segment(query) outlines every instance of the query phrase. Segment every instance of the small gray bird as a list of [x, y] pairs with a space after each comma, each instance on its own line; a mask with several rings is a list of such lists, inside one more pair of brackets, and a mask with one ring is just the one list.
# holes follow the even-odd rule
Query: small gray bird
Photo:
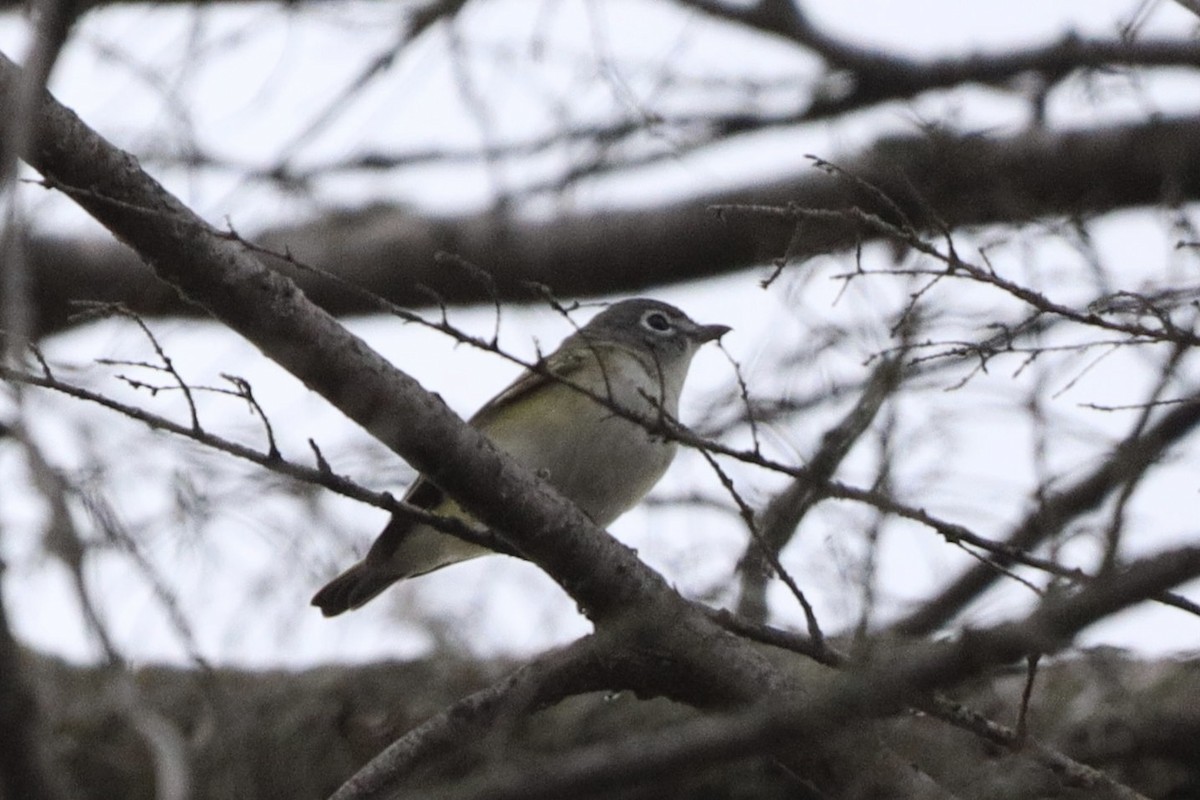
[[[699, 347], [731, 330], [725, 325], [699, 325], [674, 306], [650, 299], [632, 299], [613, 304], [568, 338], [541, 364], [555, 379], [530, 370], [481, 408], [468, 422], [530, 470], [536, 471], [603, 528], [640, 501], [665, 473], [678, 447], [569, 385], [573, 384], [645, 418], [662, 410], [676, 417], [683, 384], [691, 362]], [[363, 559], [318, 591], [311, 601], [328, 617], [362, 606], [395, 582], [492, 552], [407, 518], [394, 516]], [[420, 476], [405, 495], [405, 502], [445, 515], [471, 519], [435, 485]]]

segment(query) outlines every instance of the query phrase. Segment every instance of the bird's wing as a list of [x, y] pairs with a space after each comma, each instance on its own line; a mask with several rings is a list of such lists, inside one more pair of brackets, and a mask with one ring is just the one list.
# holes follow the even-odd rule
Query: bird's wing
[[[482, 407], [469, 421], [472, 426], [485, 431], [490, 423], [498, 418], [518, 400], [527, 399], [535, 393], [553, 385], [554, 380], [536, 372], [527, 371]], [[372, 545], [365, 559], [367, 564], [382, 565], [390, 560], [405, 537], [414, 526], [414, 519], [394, 515]], [[434, 510], [447, 499], [443, 491], [423, 476], [419, 476], [404, 496], [404, 501], [425, 509]], [[579, 352], [564, 352], [560, 350], [547, 357], [542, 363], [546, 370], [558, 377], [568, 380], [585, 364], [586, 356]]]
[[[468, 422], [475, 428], [486, 431], [490, 422], [494, 421], [519, 400], [528, 399], [536, 393], [554, 385], [557, 381], [539, 372], [527, 371], [493, 398], [475, 413]], [[565, 352], [560, 349], [541, 362], [543, 368], [558, 378], [569, 381], [586, 364], [587, 356], [578, 350], [573, 350]]]
[[[396, 551], [404, 537], [413, 527], [416, 522], [412, 517], [393, 515], [386, 526], [373, 543], [364, 560], [369, 565], [380, 565], [388, 562]], [[403, 497], [404, 502], [429, 510], [435, 509], [446, 497], [442, 490], [420, 475]]]

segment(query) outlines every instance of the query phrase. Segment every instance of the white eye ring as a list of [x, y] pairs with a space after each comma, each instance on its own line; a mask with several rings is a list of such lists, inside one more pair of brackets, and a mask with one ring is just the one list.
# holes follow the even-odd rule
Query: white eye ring
[[665, 333], [671, 330], [673, 326], [667, 316], [662, 311], [650, 311], [644, 315], [641, 322], [644, 327], [656, 333]]

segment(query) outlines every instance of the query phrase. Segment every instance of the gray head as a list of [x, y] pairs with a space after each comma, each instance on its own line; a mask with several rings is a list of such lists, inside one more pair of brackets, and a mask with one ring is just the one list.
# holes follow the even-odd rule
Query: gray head
[[692, 320], [681, 310], [669, 304], [652, 299], [638, 298], [615, 303], [591, 319], [572, 339], [588, 341], [604, 340], [649, 349], [655, 359], [665, 363], [670, 363], [682, 358], [685, 365], [701, 344], [718, 339], [732, 329], [724, 325], [701, 325]]

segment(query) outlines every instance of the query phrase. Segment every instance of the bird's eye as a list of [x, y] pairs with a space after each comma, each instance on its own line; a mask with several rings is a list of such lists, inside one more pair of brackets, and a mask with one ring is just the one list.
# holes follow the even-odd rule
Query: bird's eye
[[642, 322], [643, 326], [657, 332], [665, 332], [673, 328], [670, 321], [663, 312], [653, 311], [648, 313], [643, 317]]

